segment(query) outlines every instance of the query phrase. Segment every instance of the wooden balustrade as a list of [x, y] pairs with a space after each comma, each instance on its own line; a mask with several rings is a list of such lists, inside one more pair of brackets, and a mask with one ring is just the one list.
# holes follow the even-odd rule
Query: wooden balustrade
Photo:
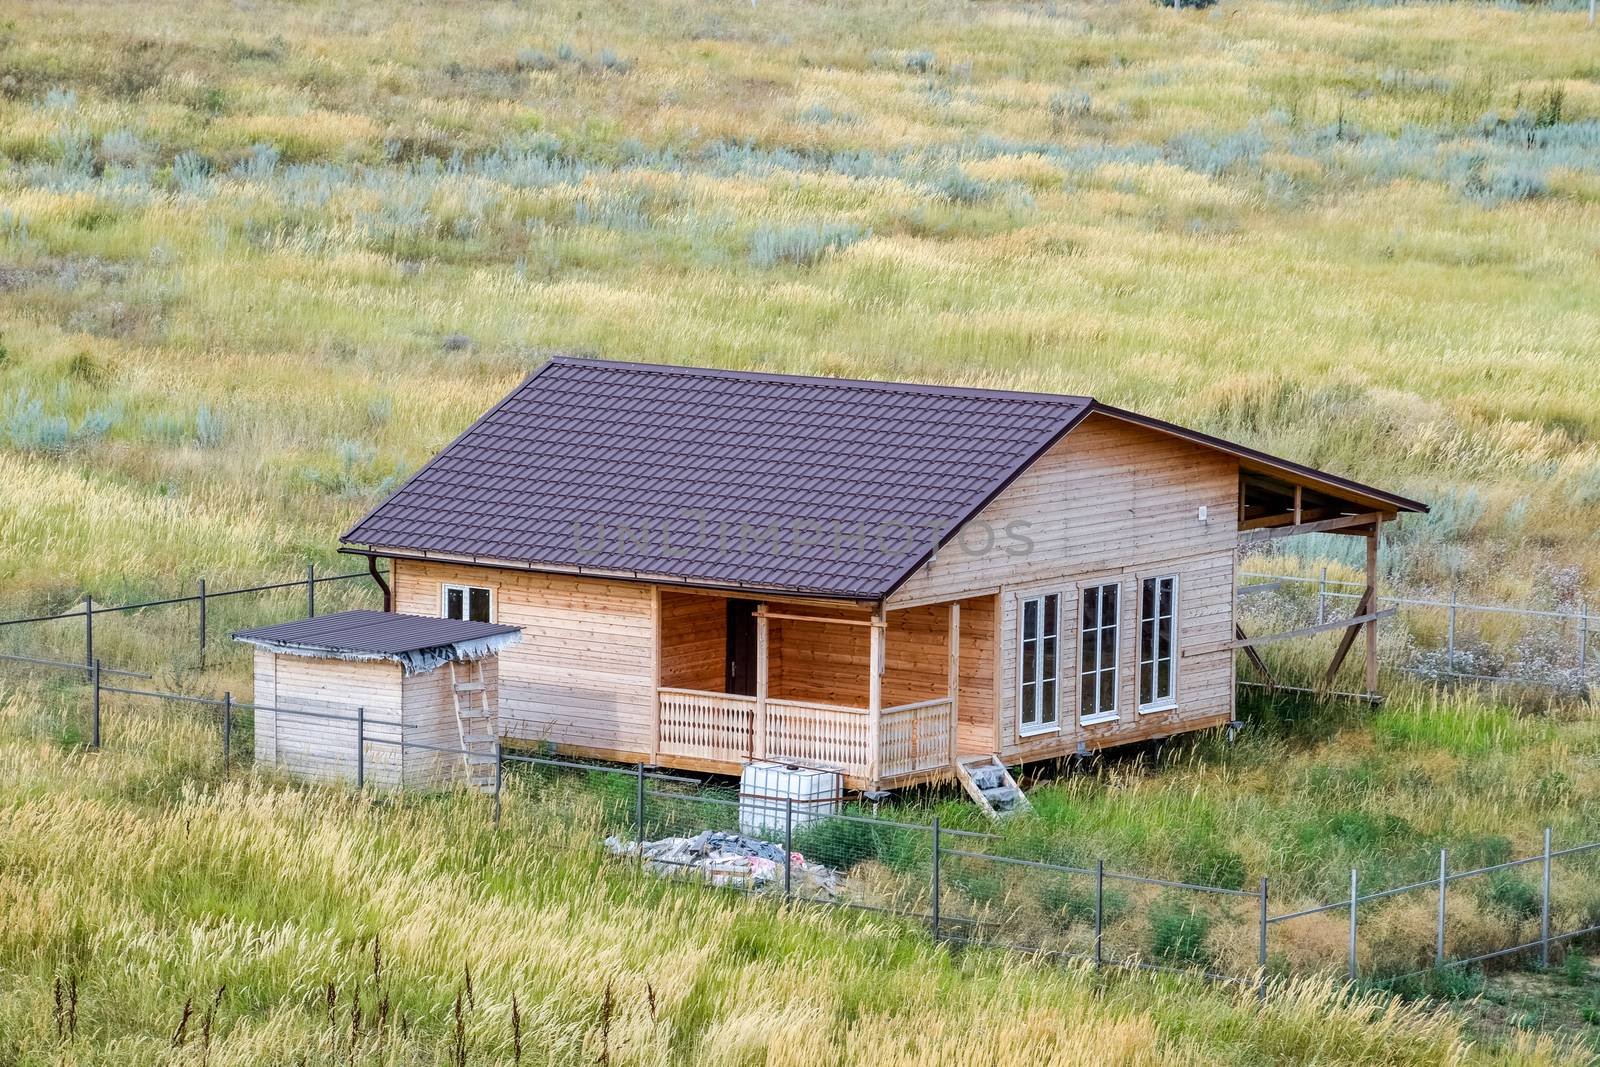
[[865, 709], [810, 702], [768, 698], [767, 703], [767, 758], [774, 760], [795, 760], [807, 763], [839, 766], [848, 776], [861, 777], [868, 774], [870, 749], [868, 716]]
[[[740, 765], [753, 758], [837, 767], [850, 778], [865, 779], [871, 774], [871, 723], [867, 709], [768, 697], [765, 724], [758, 723], [758, 701], [751, 696], [672, 688], [659, 689], [660, 755]], [[899, 776], [925, 773], [950, 766], [955, 735], [954, 704], [947, 697], [886, 708], [881, 714], [879, 774], [886, 783]]]
[[664, 688], [659, 691], [660, 753], [664, 756], [677, 756], [696, 759], [742, 763], [754, 756], [754, 733], [756, 702], [755, 697], [693, 690]]
[[881, 773], [886, 782], [898, 776], [935, 770], [951, 765], [955, 725], [953, 721], [953, 703], [947, 696], [898, 706], [883, 710], [880, 732], [882, 746]]

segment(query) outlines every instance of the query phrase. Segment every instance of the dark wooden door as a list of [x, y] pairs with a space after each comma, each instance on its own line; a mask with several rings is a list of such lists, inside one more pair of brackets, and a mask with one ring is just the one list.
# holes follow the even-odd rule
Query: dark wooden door
[[754, 695], [756, 691], [757, 650], [755, 616], [756, 602], [730, 598], [727, 603], [725, 691], [732, 694]]

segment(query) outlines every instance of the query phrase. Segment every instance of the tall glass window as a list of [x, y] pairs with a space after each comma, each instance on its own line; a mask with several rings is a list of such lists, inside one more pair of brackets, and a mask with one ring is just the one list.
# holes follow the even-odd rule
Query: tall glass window
[[1021, 601], [1019, 682], [1019, 729], [1023, 734], [1056, 729], [1058, 722], [1059, 694], [1059, 595], [1053, 593]]
[[1080, 720], [1087, 721], [1113, 717], [1117, 714], [1119, 619], [1120, 586], [1116, 582], [1083, 588], [1080, 618]]
[[1139, 674], [1141, 710], [1158, 710], [1175, 704], [1176, 632], [1176, 579], [1173, 575], [1143, 579], [1141, 587], [1140, 618], [1140, 649]]

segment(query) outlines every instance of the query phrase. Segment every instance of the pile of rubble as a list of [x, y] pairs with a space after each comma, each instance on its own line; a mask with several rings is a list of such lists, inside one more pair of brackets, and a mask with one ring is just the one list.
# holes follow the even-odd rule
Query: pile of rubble
[[[643, 860], [656, 874], [699, 877], [714, 885], [754, 890], [769, 889], [783, 890], [785, 871], [785, 854], [782, 846], [736, 833], [708, 830], [693, 837], [670, 837], [643, 843]], [[840, 891], [840, 874], [820, 864], [808, 863], [798, 851], [790, 855], [790, 875], [794, 894], [812, 898], [834, 899]], [[606, 848], [615, 855], [638, 856], [639, 844], [613, 836], [605, 839]]]

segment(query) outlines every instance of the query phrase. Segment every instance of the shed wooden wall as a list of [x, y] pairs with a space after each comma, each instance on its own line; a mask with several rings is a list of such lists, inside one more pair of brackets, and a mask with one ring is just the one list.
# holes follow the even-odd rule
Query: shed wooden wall
[[[254, 703], [281, 710], [255, 713], [257, 762], [311, 780], [353, 782], [357, 775], [356, 748], [359, 736], [366, 736], [364, 774], [370, 784], [399, 785], [401, 769], [400, 726], [402, 699], [401, 666], [390, 661], [366, 662], [297, 656], [256, 649]], [[369, 720], [360, 733], [353, 718], [360, 707]], [[304, 711], [337, 718], [287, 714], [292, 711]]]
[[[1234, 657], [1231, 650], [1239, 468], [1230, 456], [1098, 413], [1087, 419], [995, 499], [964, 532], [890, 598], [890, 606], [986, 595], [999, 601], [989, 647], [998, 670], [999, 751], [1017, 762], [1073, 752], [1081, 741], [1091, 748], [1169, 734], [1232, 718]], [[1017, 732], [1017, 604], [1023, 597], [1050, 590], [1063, 594], [1062, 701], [1059, 731], [1023, 738]], [[1078, 594], [1083, 584], [1122, 583], [1119, 718], [1113, 722], [1084, 727], [1077, 724]], [[1176, 709], [1140, 715], [1136, 707], [1138, 582], [1145, 577], [1176, 574], [1179, 587], [1179, 650]], [[980, 724], [968, 721], [963, 709], [962, 751], [982, 740]], [[1197, 519], [1200, 506], [1207, 508], [1207, 521]]]
[[545, 575], [456, 564], [395, 560], [391, 584], [396, 612], [437, 616], [440, 610], [440, 586], [448, 581], [493, 588], [497, 622], [523, 627], [522, 640], [500, 652], [500, 731], [505, 739], [559, 744], [574, 752], [632, 761], [648, 759], [655, 712], [655, 596], [649, 585], [561, 575]]
[[[406, 744], [455, 750], [461, 746], [460, 731], [456, 716], [451, 667], [446, 664], [430, 672], [405, 676], [401, 682]], [[420, 747], [407, 747], [404, 753], [403, 778], [405, 786], [415, 788], [436, 788], [463, 781], [463, 759], [458, 755], [433, 751]], [[498, 658], [492, 656], [480, 661], [488, 706], [492, 711], [498, 707]]]

